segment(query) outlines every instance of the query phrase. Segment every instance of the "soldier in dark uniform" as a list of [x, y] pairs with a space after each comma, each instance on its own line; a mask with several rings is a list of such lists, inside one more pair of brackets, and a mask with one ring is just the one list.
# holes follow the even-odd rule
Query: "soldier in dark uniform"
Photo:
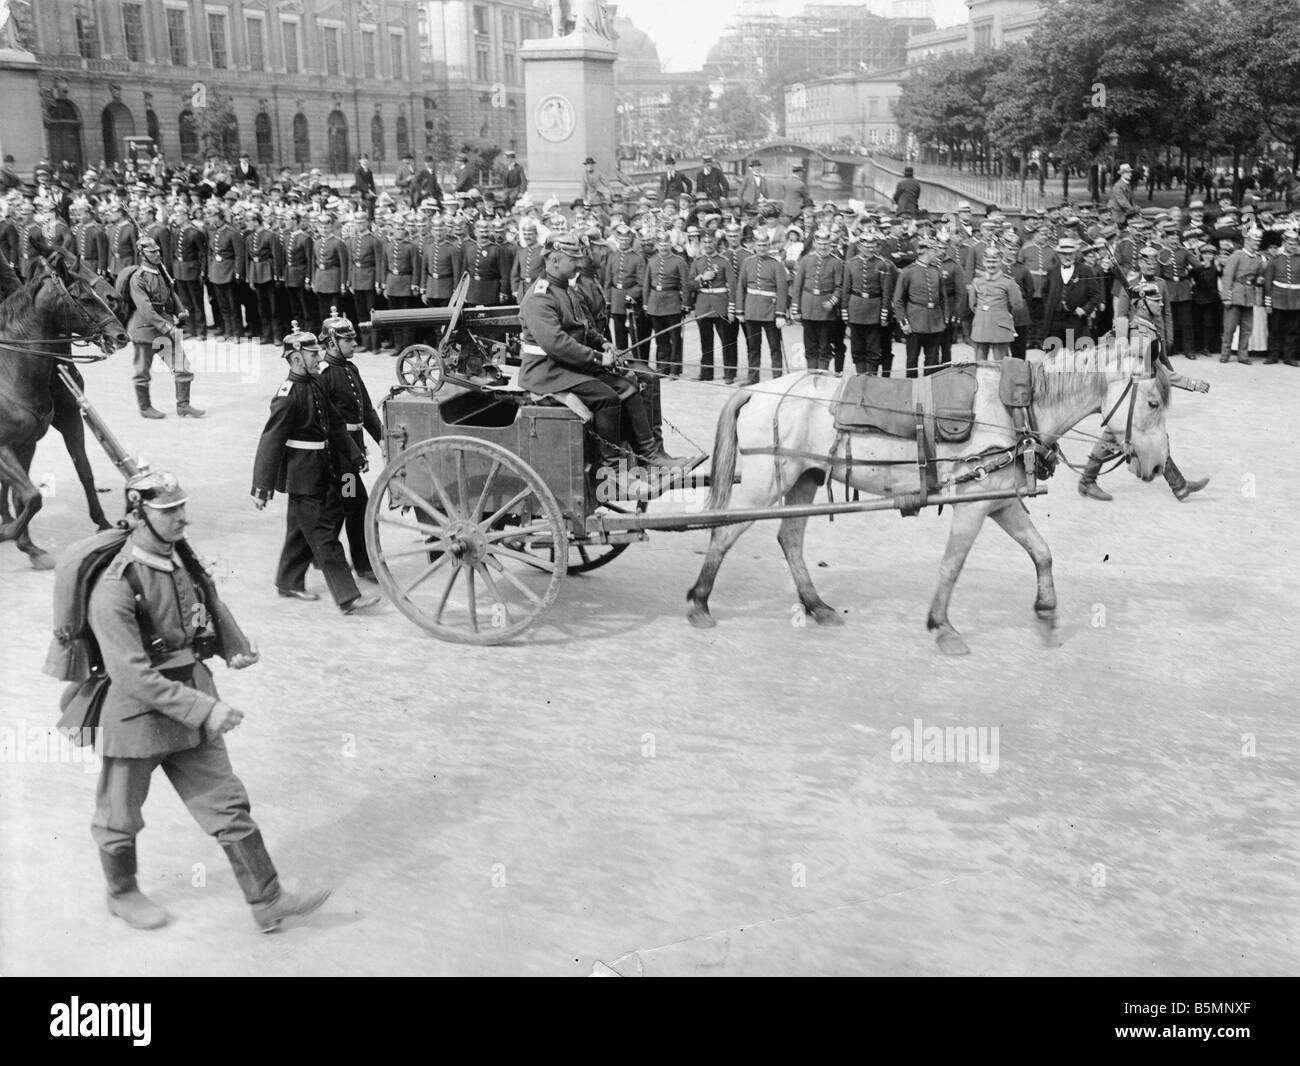
[[300, 209], [293, 209], [290, 231], [284, 243], [284, 258], [283, 279], [288, 306], [284, 314], [287, 319], [295, 315], [307, 329], [318, 320], [311, 286], [314, 257], [313, 239], [306, 226], [304, 212]]
[[813, 236], [813, 252], [800, 258], [795, 270], [791, 294], [792, 312], [797, 321], [802, 321], [807, 368], [811, 370], [828, 370], [831, 364], [831, 326], [839, 316], [839, 306], [844, 278], [844, 263], [831, 249], [831, 236], [828, 229], [817, 229]]
[[314, 266], [310, 284], [317, 301], [318, 312], [316, 319], [322, 322], [331, 315], [333, 306], [339, 303], [347, 285], [350, 266], [348, 250], [339, 236], [337, 219], [331, 213], [321, 213], [316, 219], [316, 234], [313, 242]]
[[171, 234], [169, 248], [172, 274], [176, 285], [177, 295], [187, 314], [189, 336], [206, 340], [206, 310], [204, 302], [202, 282], [207, 256], [205, 235], [202, 229], [193, 224], [185, 207], [179, 204], [173, 209]]
[[890, 321], [890, 306], [898, 272], [891, 262], [877, 253], [881, 235], [876, 231], [867, 231], [858, 241], [858, 254], [846, 264], [840, 307], [850, 332], [851, 355], [858, 374], [878, 374], [888, 371], [892, 359]]
[[638, 461], [648, 467], [680, 467], [684, 462], [667, 455], [657, 440], [634, 374], [616, 370], [614, 344], [588, 324], [576, 303], [571, 287], [584, 253], [577, 237], [565, 236], [554, 240], [547, 253], [545, 272], [528, 293], [521, 308], [523, 364], [517, 380], [520, 387], [544, 395], [572, 393], [590, 409], [602, 467], [626, 489], [628, 485], [619, 439], [628, 440]]
[[88, 202], [79, 198], [73, 204], [71, 209], [74, 223], [72, 230], [75, 253], [79, 267], [85, 267], [101, 277], [107, 276], [109, 263], [107, 235], [101, 225], [95, 221]]
[[172, 283], [161, 266], [161, 249], [152, 238], [142, 237], [137, 246], [143, 261], [131, 276], [128, 289], [132, 312], [127, 329], [134, 346], [133, 382], [141, 415], [148, 419], [162, 419], [164, 415], [152, 407], [150, 396], [151, 368], [154, 355], [161, 357], [174, 375], [177, 414], [182, 417], [204, 418], [204, 411], [191, 406], [190, 395], [193, 373], [183, 347], [183, 338], [175, 319], [179, 306]]
[[755, 237], [753, 253], [742, 261], [736, 284], [735, 304], [737, 317], [745, 332], [749, 373], [745, 384], [758, 384], [760, 379], [762, 341], [765, 333], [768, 341], [773, 377], [780, 377], [784, 373], [782, 332], [786, 321], [789, 279], [784, 265], [772, 254], [773, 246], [765, 229]]
[[[412, 222], [405, 217], [395, 216], [392, 225], [392, 238], [385, 248], [387, 265], [383, 291], [388, 307], [396, 310], [412, 308], [418, 303], [415, 294], [420, 268], [418, 248], [411, 238]], [[395, 348], [399, 352], [413, 342], [412, 332], [408, 327], [395, 331], [394, 338]], [[322, 341], [329, 340], [322, 326]]]
[[[634, 342], [636, 310], [643, 298], [642, 286], [645, 260], [633, 247], [634, 237], [632, 230], [625, 224], [620, 224], [615, 231], [618, 247], [605, 261], [602, 280], [616, 345], [621, 351], [631, 351]], [[649, 362], [647, 346], [637, 341], [632, 357], [642, 362]], [[629, 318], [634, 324], [629, 329]]]
[[511, 263], [510, 282], [511, 293], [515, 304], [520, 306], [528, 290], [541, 274], [543, 267], [543, 250], [538, 238], [537, 222], [530, 218], [525, 218], [520, 225], [520, 233], [521, 245], [516, 249]]
[[924, 369], [918, 365], [920, 353], [924, 348], [926, 368], [937, 369], [940, 359], [940, 343], [950, 315], [940, 269], [935, 265], [936, 251], [932, 239], [924, 236], [917, 241], [918, 259], [899, 273], [893, 297], [893, 311], [905, 336], [907, 367], [907, 377], [924, 376]]
[[[142, 809], [155, 767], [161, 766], [184, 804], [202, 828], [217, 840], [227, 855], [259, 929], [270, 932], [288, 918], [310, 914], [328, 899], [329, 890], [296, 895], [283, 891], [256, 822], [251, 817], [248, 792], [233, 770], [222, 735], [241, 724], [243, 713], [220, 699], [199, 647], [199, 637], [210, 629], [199, 587], [173, 550], [186, 528], [186, 497], [174, 476], [161, 470], [135, 474], [127, 483], [127, 506], [132, 528], [125, 545], [93, 587], [89, 601], [89, 620], [110, 682], [101, 713], [98, 742], [102, 759], [92, 831], [108, 883], [108, 911], [138, 930], [165, 926], [168, 913], [138, 890], [136, 838], [143, 827]], [[257, 652], [233, 655], [227, 665], [239, 670], [257, 661]]]
[[138, 230], [135, 223], [128, 217], [125, 202], [115, 198], [110, 203], [109, 209], [110, 221], [107, 229], [109, 260], [109, 272], [112, 278], [116, 279], [126, 267], [135, 265], [137, 261], [137, 248]]
[[[344, 428], [364, 457], [366, 432], [379, 445], [383, 439], [383, 428], [358, 369], [351, 360], [356, 347], [356, 336], [349, 321], [335, 312], [322, 326], [321, 341], [325, 357], [320, 379], [330, 400], [344, 424]], [[366, 544], [364, 518], [368, 497], [361, 475], [365, 466], [348, 466], [340, 462], [343, 477], [340, 495], [346, 517], [344, 525], [353, 566], [357, 576], [371, 581], [375, 579]]]
[[486, 220], [478, 220], [474, 226], [474, 236], [461, 245], [461, 254], [464, 271], [470, 278], [465, 301], [467, 306], [494, 306], [504, 304], [508, 301], [509, 269], [501, 248], [493, 243], [490, 223]]
[[735, 340], [728, 348], [724, 326], [728, 323], [733, 312], [734, 286], [735, 280], [728, 259], [718, 252], [716, 238], [711, 230], [703, 236], [701, 253], [690, 265], [690, 291], [691, 309], [695, 315], [700, 336], [701, 362], [699, 381], [711, 381], [714, 377], [714, 340], [715, 334], [721, 343], [725, 384], [734, 383], [737, 371]]
[[1300, 366], [1300, 229], [1289, 227], [1283, 231], [1283, 242], [1281, 250], [1265, 267], [1263, 275], [1264, 306], [1269, 317], [1269, 336], [1271, 348], [1266, 363], [1275, 363], [1280, 359], [1290, 366]]
[[281, 597], [312, 601], [321, 597], [305, 589], [306, 572], [313, 561], [321, 569], [336, 605], [348, 616], [380, 605], [379, 596], [361, 596], [338, 537], [346, 517], [340, 491], [360, 481], [353, 472], [365, 468], [365, 458], [331, 401], [321, 380], [321, 356], [315, 335], [294, 332], [284, 339], [284, 355], [290, 364], [290, 374], [271, 402], [271, 412], [260, 440], [255, 461], [252, 492], [260, 511], [276, 490], [289, 494], [285, 536], [276, 576], [275, 585]]
[[225, 209], [210, 200], [205, 210], [208, 257], [205, 273], [214, 295], [214, 315], [217, 322], [218, 340], [226, 339], [237, 340], [242, 332], [240, 313], [235, 294], [235, 283], [239, 274], [240, 242], [234, 228], [227, 223]]
[[423, 303], [428, 306], [447, 307], [463, 269], [463, 262], [460, 245], [449, 235], [445, 218], [437, 215], [433, 220], [430, 237], [425, 242], [421, 252], [423, 278], [420, 284]]
[[[377, 291], [382, 291], [385, 277], [386, 266], [382, 242], [371, 231], [370, 217], [364, 210], [353, 214], [354, 232], [347, 242], [350, 261], [346, 289], [352, 294], [357, 325], [371, 320]], [[361, 329], [362, 343], [361, 351], [372, 350], [376, 348], [372, 328]]]
[[657, 251], [647, 262], [641, 285], [645, 294], [645, 309], [650, 319], [651, 333], [658, 333], [654, 367], [660, 374], [675, 378], [682, 375], [682, 343], [681, 324], [688, 285], [687, 266], [685, 259], [674, 250], [670, 235], [664, 230], [657, 235]]
[[247, 213], [247, 229], [245, 240], [246, 279], [256, 298], [257, 314], [260, 330], [260, 344], [271, 345], [275, 343], [273, 331], [276, 313], [274, 294], [275, 282], [276, 237], [265, 225], [261, 211], [254, 209]]

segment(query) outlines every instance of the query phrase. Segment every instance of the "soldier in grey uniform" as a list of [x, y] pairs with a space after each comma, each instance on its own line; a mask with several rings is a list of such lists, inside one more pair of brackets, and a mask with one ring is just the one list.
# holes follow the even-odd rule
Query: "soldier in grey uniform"
[[143, 261], [130, 277], [128, 289], [133, 310], [128, 325], [128, 333], [134, 345], [133, 381], [141, 416], [150, 419], [162, 419], [164, 415], [152, 407], [150, 395], [151, 369], [154, 354], [160, 356], [174, 375], [177, 414], [182, 417], [204, 418], [204, 412], [189, 403], [193, 373], [183, 347], [182, 333], [175, 318], [179, 305], [171, 280], [161, 265], [161, 249], [153, 238], [141, 237], [136, 246]]
[[[89, 598], [89, 621], [110, 683], [101, 713], [99, 743], [102, 760], [92, 829], [108, 884], [108, 910], [136, 929], [154, 929], [166, 924], [169, 915], [138, 888], [136, 838], [145, 824], [141, 813], [154, 769], [160, 766], [196, 821], [222, 845], [260, 930], [271, 931], [288, 918], [309, 914], [326, 901], [329, 890], [296, 895], [283, 891], [256, 822], [252, 819], [247, 791], [233, 771], [222, 735], [240, 724], [244, 713], [221, 700], [197, 644], [209, 625], [197, 585], [173, 550], [186, 529], [185, 496], [174, 476], [162, 470], [138, 474], [127, 481], [127, 507], [133, 529], [121, 550], [97, 582]], [[229, 665], [237, 670], [256, 662], [256, 652], [232, 656]]]

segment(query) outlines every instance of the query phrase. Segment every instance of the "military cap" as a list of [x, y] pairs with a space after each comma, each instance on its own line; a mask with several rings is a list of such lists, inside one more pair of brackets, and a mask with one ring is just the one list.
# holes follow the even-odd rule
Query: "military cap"
[[559, 236], [552, 237], [548, 243], [552, 250], [573, 258], [579, 258], [585, 253], [581, 243], [576, 234], [564, 234]]
[[1190, 202], [1188, 206], [1188, 211], [1203, 211], [1205, 206], [1203, 201], [1198, 199]]
[[592, 156], [588, 155], [583, 161], [583, 165], [595, 165], [596, 161]]
[[151, 470], [145, 467], [126, 481], [126, 502], [128, 510], [135, 510], [140, 507], [148, 507], [155, 510], [167, 510], [185, 504], [188, 499], [175, 475], [168, 471], [160, 470]]
[[1159, 254], [1158, 249], [1152, 245], [1146, 244], [1139, 249], [1137, 254], [1139, 258], [1156, 258]]
[[1079, 251], [1080, 242], [1072, 237], [1061, 237], [1058, 241], [1054, 249], [1056, 252], [1075, 253]]

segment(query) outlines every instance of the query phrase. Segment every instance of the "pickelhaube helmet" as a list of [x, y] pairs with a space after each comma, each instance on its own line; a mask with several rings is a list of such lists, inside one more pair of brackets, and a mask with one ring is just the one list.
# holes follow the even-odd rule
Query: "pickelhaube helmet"
[[288, 360], [294, 352], [318, 352], [319, 344], [317, 336], [311, 332], [300, 330], [298, 321], [292, 321], [291, 326], [291, 332], [284, 337], [282, 357]]
[[163, 470], [150, 470], [146, 465], [126, 481], [126, 505], [128, 512], [135, 512], [141, 507], [148, 507], [155, 510], [166, 510], [185, 504], [188, 498], [174, 474]]
[[148, 252], [160, 252], [160, 246], [156, 240], [147, 236], [141, 236], [138, 240], [136, 246], [138, 252], [142, 254]]
[[337, 306], [331, 306], [330, 316], [322, 322], [321, 327], [320, 340], [327, 343], [329, 340], [341, 338], [355, 339], [356, 333], [350, 321], [339, 313]]

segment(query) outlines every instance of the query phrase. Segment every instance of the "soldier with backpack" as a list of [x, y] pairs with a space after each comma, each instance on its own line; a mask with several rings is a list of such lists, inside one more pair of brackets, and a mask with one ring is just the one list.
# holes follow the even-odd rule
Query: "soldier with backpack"
[[134, 346], [133, 381], [141, 416], [147, 419], [162, 419], [164, 415], [152, 407], [150, 394], [151, 370], [154, 354], [160, 356], [174, 375], [177, 414], [182, 417], [203, 418], [205, 413], [190, 404], [191, 385], [194, 375], [184, 350], [182, 334], [175, 318], [180, 307], [172, 280], [161, 263], [161, 249], [153, 238], [141, 237], [136, 245], [142, 260], [141, 265], [124, 268], [118, 280], [118, 291], [133, 309], [127, 329]]
[[[154, 770], [160, 765], [192, 816], [224, 849], [260, 930], [271, 931], [288, 918], [309, 914], [327, 900], [328, 889], [297, 895], [283, 891], [257, 825], [251, 817], [248, 794], [232, 768], [222, 735], [241, 723], [244, 713], [221, 700], [203, 659], [220, 649], [213, 647], [214, 607], [178, 547], [185, 535], [187, 498], [174, 475], [164, 471], [141, 471], [126, 482], [129, 531], [88, 592], [87, 616], [102, 674], [107, 678], [98, 723], [98, 745], [102, 759], [92, 831], [108, 883], [108, 911], [136, 929], [157, 929], [168, 922], [167, 912], [141, 892], [137, 880], [137, 837], [144, 825], [141, 813]], [[258, 660], [252, 649], [229, 655], [231, 668], [244, 668]]]

